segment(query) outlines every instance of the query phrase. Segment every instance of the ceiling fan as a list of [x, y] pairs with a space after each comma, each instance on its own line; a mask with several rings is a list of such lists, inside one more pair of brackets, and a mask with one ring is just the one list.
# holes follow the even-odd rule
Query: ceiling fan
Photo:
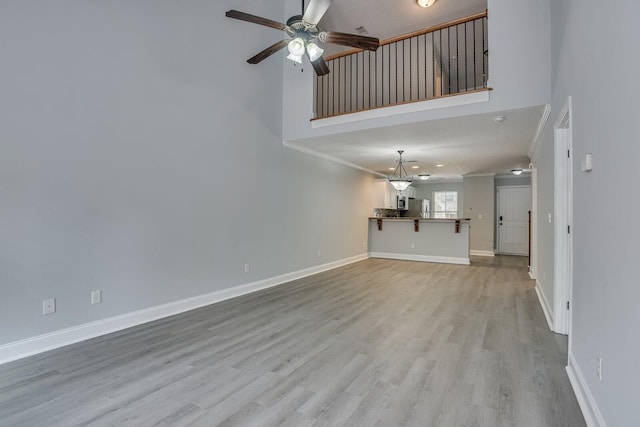
[[301, 63], [303, 54], [308, 57], [317, 75], [321, 76], [330, 73], [328, 66], [322, 57], [324, 50], [319, 47], [316, 42], [329, 43], [374, 51], [379, 47], [380, 43], [378, 38], [331, 31], [320, 30], [317, 25], [330, 6], [333, 0], [310, 0], [305, 11], [304, 6], [304, 0], [302, 0], [303, 14], [290, 17], [285, 24], [268, 19], [235, 10], [230, 10], [225, 13], [227, 17], [245, 21], [285, 31], [290, 38], [279, 41], [247, 60], [251, 64], [257, 64], [287, 46], [289, 53], [288, 59]]

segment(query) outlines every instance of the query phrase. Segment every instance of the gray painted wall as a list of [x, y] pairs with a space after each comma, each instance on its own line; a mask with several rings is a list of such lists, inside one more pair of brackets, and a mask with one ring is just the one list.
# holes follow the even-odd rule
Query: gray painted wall
[[517, 176], [511, 175], [509, 176], [495, 176], [494, 180], [494, 184], [497, 192], [497, 187], [504, 186], [514, 186], [527, 185], [531, 185], [531, 175], [525, 175]]
[[458, 217], [463, 217], [464, 189], [462, 180], [459, 181], [447, 181], [443, 182], [435, 181], [427, 181], [427, 183], [417, 183], [415, 182], [411, 185], [416, 188], [416, 198], [426, 199], [430, 200], [430, 207], [433, 212], [433, 191], [458, 191]]
[[[637, 330], [640, 320], [637, 258], [640, 229], [634, 219], [626, 216], [640, 209], [640, 198], [634, 186], [620, 183], [637, 181], [637, 160], [640, 156], [637, 117], [639, 112], [640, 86], [636, 83], [640, 70], [640, 56], [628, 54], [637, 51], [640, 29], [636, 23], [640, 12], [640, 2], [628, 0], [604, 4], [594, 0], [551, 1], [552, 21], [552, 74], [553, 78], [552, 111], [549, 122], [534, 157], [538, 173], [540, 225], [540, 266], [547, 279], [543, 284], [546, 293], [550, 290], [549, 278], [553, 267], [547, 255], [553, 252], [553, 225], [546, 223], [546, 213], [553, 210], [553, 125], [569, 95], [573, 97], [573, 175], [574, 191], [573, 330], [570, 336], [571, 352], [607, 425], [612, 426], [640, 425], [640, 413], [637, 408], [637, 390], [640, 379], [640, 341]], [[586, 153], [593, 153], [593, 172], [581, 173], [580, 162]], [[596, 376], [595, 364], [596, 354], [603, 358], [603, 378], [600, 382]], [[610, 204], [603, 199], [604, 193], [615, 197], [616, 214], [612, 213]], [[602, 28], [609, 35], [605, 37], [593, 28]], [[614, 61], [619, 65], [612, 70], [611, 65]]]
[[495, 213], [494, 209], [495, 203], [495, 197], [494, 176], [473, 176], [471, 177], [464, 177], [464, 218], [471, 218], [470, 250], [485, 251], [493, 251], [494, 245]]
[[[226, 19], [223, 13], [231, 7], [276, 19], [286, 16], [282, 2], [219, 1], [197, 2], [151, 1], [121, 2], [69, 1], [65, 2], [3, 0], [0, 21], [2, 72], [0, 79], [2, 130], [0, 156], [0, 344], [10, 342], [366, 253], [367, 219], [371, 211], [371, 176], [358, 171], [282, 147], [282, 60], [276, 56], [255, 67], [244, 61], [277, 38], [276, 30]], [[41, 300], [57, 297], [58, 313], [42, 316]], [[90, 306], [90, 290], [103, 289], [103, 303]], [[244, 273], [244, 263], [250, 263], [250, 273]]]

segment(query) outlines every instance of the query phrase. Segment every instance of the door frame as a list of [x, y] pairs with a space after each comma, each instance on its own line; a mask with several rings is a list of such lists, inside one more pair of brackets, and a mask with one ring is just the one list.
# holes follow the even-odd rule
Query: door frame
[[532, 164], [530, 164], [531, 174], [531, 192], [532, 196], [531, 215], [531, 241], [529, 275], [531, 279], [537, 279], [538, 261], [537, 253], [538, 241], [538, 226], [537, 222], [538, 216], [537, 212], [538, 210], [538, 186], [537, 182], [538, 174], [537, 168]]
[[513, 254], [500, 251], [500, 229], [499, 225], [500, 221], [500, 214], [499, 216], [500, 208], [500, 202], [499, 193], [501, 189], [520, 188], [529, 188], [532, 196], [533, 195], [532, 188], [532, 185], [512, 185], [496, 186], [496, 212], [495, 216], [496, 238], [496, 243], [495, 245], [497, 254], [513, 255], [520, 256], [520, 255]]
[[572, 100], [569, 96], [554, 125], [554, 213], [555, 217], [554, 228], [554, 301], [553, 306], [554, 314], [553, 329], [556, 333], [570, 335], [571, 331], [571, 325], [573, 274], [573, 239], [571, 230], [573, 217], [573, 169], [572, 160], [573, 156], [572, 143]]

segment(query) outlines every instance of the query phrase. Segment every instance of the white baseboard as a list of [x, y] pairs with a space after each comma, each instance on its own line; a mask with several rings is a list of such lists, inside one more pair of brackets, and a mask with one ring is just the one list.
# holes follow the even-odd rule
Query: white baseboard
[[568, 362], [566, 369], [571, 384], [588, 427], [605, 427], [607, 426], [584, 377], [572, 353], [569, 353]]
[[6, 344], [0, 346], [0, 364], [2, 364], [100, 336], [177, 314], [282, 284], [369, 258], [368, 253], [355, 256], [250, 283], [229, 288], [128, 313], [64, 329], [41, 335]]
[[470, 255], [477, 256], [495, 257], [495, 253], [493, 250], [489, 251], [483, 250], [470, 250]]
[[381, 258], [401, 260], [425, 262], [454, 264], [470, 265], [470, 261], [469, 258], [450, 257], [433, 256], [412, 254], [396, 253], [370, 252], [370, 257], [375, 258]]
[[542, 308], [548, 325], [550, 330], [553, 331], [554, 329], [553, 312], [551, 307], [549, 303], [539, 282], [536, 280], [535, 290]]

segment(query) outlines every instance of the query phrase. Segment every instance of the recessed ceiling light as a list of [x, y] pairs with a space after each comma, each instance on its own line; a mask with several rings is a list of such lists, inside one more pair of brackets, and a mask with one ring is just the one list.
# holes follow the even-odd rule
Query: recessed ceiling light
[[495, 116], [491, 119], [496, 123], [501, 123], [505, 120], [505, 116], [501, 115], [497, 115], [499, 116]]
[[430, 177], [430, 175], [428, 174], [419, 174], [418, 176], [420, 180], [428, 180]]
[[419, 166], [415, 165], [411, 167], [413, 168], [411, 169], [419, 169]]
[[519, 169], [513, 169], [512, 168], [511, 173], [514, 175], [518, 176], [522, 174], [523, 173], [523, 169], [517, 168]]
[[391, 167], [389, 168], [388, 169], [388, 170], [393, 171], [396, 169], [392, 167]]
[[437, 164], [436, 167], [441, 168], [439, 167], [444, 167], [444, 165], [442, 164]]

